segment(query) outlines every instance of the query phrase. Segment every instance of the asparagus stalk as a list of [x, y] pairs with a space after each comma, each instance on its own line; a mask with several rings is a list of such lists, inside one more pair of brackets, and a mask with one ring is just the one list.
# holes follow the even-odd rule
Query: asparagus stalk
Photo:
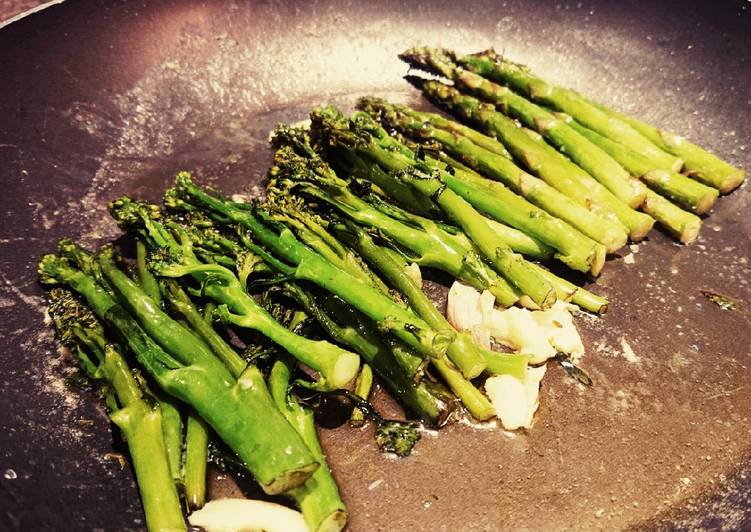
[[[551, 258], [555, 253], [555, 248], [539, 239], [511, 226], [512, 223], [525, 229], [529, 226], [535, 227], [528, 233], [548, 235], [544, 240], [550, 240], [556, 234], [555, 230], [545, 231], [539, 226], [555, 219], [522, 198], [514, 194], [499, 183], [496, 184], [504, 189], [499, 193], [499, 197], [489, 199], [490, 204], [499, 205], [502, 221], [510, 226], [492, 223], [494, 220], [488, 219], [496, 231], [500, 239], [514, 251], [533, 258], [542, 259]], [[350, 152], [339, 153], [339, 155], [357, 163], [347, 173], [352, 176], [370, 183], [372, 174], [379, 173], [381, 177], [392, 181], [396, 181], [379, 167]], [[467, 169], [457, 162], [453, 161], [447, 165], [424, 153], [426, 161], [432, 166], [436, 166], [457, 178], [463, 177]], [[388, 194], [380, 194], [385, 198], [396, 203], [400, 203], [398, 197], [394, 197]], [[454, 188], [453, 179], [447, 179], [447, 186]], [[532, 216], [531, 212], [523, 210], [531, 208], [538, 216]], [[425, 218], [425, 215], [408, 208], [412, 212]], [[461, 187], [456, 187], [455, 192], [461, 195]], [[409, 149], [415, 148], [420, 150], [419, 145], [413, 145]], [[469, 197], [465, 197], [468, 202], [473, 203]], [[507, 203], [515, 208], [506, 208]], [[473, 205], [480, 210], [480, 205]], [[493, 183], [489, 180], [482, 179], [486, 182]], [[545, 220], [539, 221], [543, 216]], [[560, 224], [560, 220], [554, 223]]]
[[186, 504], [190, 511], [198, 509], [204, 506], [206, 499], [206, 479], [208, 456], [209, 427], [199, 416], [192, 412], [187, 415], [185, 443], [184, 476], [184, 485]]
[[277, 407], [298, 432], [322, 465], [303, 486], [291, 490], [288, 494], [299, 506], [308, 525], [313, 532], [321, 532], [340, 531], [345, 527], [347, 519], [347, 510], [341, 498], [331, 471], [326, 464], [325, 457], [317, 435], [312, 411], [301, 406], [289, 389], [289, 382], [293, 365], [289, 357], [281, 355], [274, 362], [269, 377], [269, 387]]
[[[391, 127], [400, 127], [423, 140], [437, 140], [441, 146], [498, 181], [486, 180], [472, 171], [456, 166], [444, 178], [448, 186], [475, 206], [499, 220], [529, 232], [558, 250], [557, 258], [574, 269], [586, 272], [598, 273], [605, 259], [605, 250], [597, 246], [597, 242], [603, 243], [609, 251], [613, 251], [625, 244], [627, 237], [619, 223], [604, 220], [540, 180], [526, 173], [504, 158], [491, 153], [474, 144], [457, 134], [439, 129], [401, 113], [397, 109], [377, 99], [361, 100], [360, 106], [372, 110], [381, 109], [380, 116]], [[514, 190], [516, 194], [497, 181], [503, 182]]]
[[102, 325], [89, 309], [74, 297], [71, 292], [60, 288], [51, 290], [49, 311], [62, 342], [76, 351], [81, 366], [90, 378], [105, 381], [109, 388], [107, 392], [110, 418], [123, 432], [136, 475], [136, 479], [142, 502], [148, 531], [174, 530], [186, 530], [176, 486], [172, 479], [162, 425], [161, 404], [147, 396], [132, 373], [120, 351], [115, 345], [107, 343]]
[[682, 159], [684, 164], [683, 166], [688, 175], [700, 182], [717, 189], [724, 194], [730, 193], [745, 181], [745, 172], [731, 165], [709, 152], [674, 133], [659, 129], [637, 119], [616, 111], [600, 104], [591, 104], [608, 115], [611, 120], [619, 120], [629, 125], [660, 148]]
[[[553, 286], [559, 298], [567, 301], [571, 301], [586, 310], [597, 313], [604, 313], [607, 309], [608, 301], [601, 297], [558, 277], [541, 267], [531, 264]], [[450, 167], [451, 175], [478, 186], [490, 187], [492, 191], [496, 187], [504, 187], [499, 183], [485, 179], [463, 165], [440, 152], [442, 161], [438, 161], [425, 154], [425, 161], [434, 167], [445, 170]], [[499, 201], [492, 201], [492, 195], [484, 194], [479, 197], [483, 198], [474, 202], [477, 207], [485, 206], [489, 213], [499, 213], [498, 219], [506, 219], [504, 207], [504, 203]], [[525, 227], [525, 219], [539, 221], [547, 216], [543, 210], [538, 213], [532, 212], [519, 217], [521, 225]], [[462, 185], [454, 182], [455, 191], [471, 202], [475, 195]], [[531, 255], [540, 258], [547, 258], [547, 252], [543, 256], [540, 249], [532, 242], [525, 245], [528, 249], [532, 247]], [[559, 225], [554, 223], [548, 226], [547, 232], [542, 233], [543, 238], [557, 233]], [[486, 220], [495, 231], [503, 234], [504, 226], [491, 219]], [[480, 290], [488, 287], [478, 286], [471, 281], [461, 279]], [[604, 253], [602, 253], [600, 261], [595, 273], [599, 273], [599, 269], [604, 261]], [[524, 247], [515, 250], [523, 253]], [[561, 222], [552, 217], [552, 222]], [[512, 241], [505, 240], [510, 246]], [[452, 186], [452, 180], [447, 183]]]
[[713, 206], [719, 195], [718, 190], [673, 171], [654, 169], [648, 158], [624, 145], [620, 144], [586, 128], [569, 117], [567, 117], [571, 126], [612, 155], [630, 172], [638, 177], [657, 193], [686, 209], [698, 215], [706, 213]]
[[168, 191], [166, 202], [176, 206], [182, 203], [199, 207], [204, 210], [218, 222], [236, 224], [250, 232], [255, 241], [283, 259], [277, 259], [259, 247], [253, 250], [264, 254], [263, 258], [287, 275], [302, 281], [309, 281], [342, 298], [378, 324], [382, 329], [387, 330], [414, 348], [424, 356], [441, 357], [453, 338], [451, 331], [434, 331], [424, 322], [364, 281], [342, 270], [298, 240], [290, 230], [273, 223], [268, 213], [258, 206], [250, 209], [245, 205], [233, 203], [217, 195], [210, 195], [193, 184], [188, 173], [182, 173], [177, 176], [175, 189]]
[[536, 143], [508, 117], [501, 113], [495, 111], [493, 107], [470, 96], [463, 95], [454, 88], [439, 82], [419, 78], [409, 77], [410, 81], [419, 86], [430, 99], [463, 118], [475, 123], [482, 129], [500, 139], [518, 160], [550, 185], [602, 217], [621, 224], [627, 229], [629, 237], [636, 241], [644, 238], [652, 227], [654, 220], [646, 214], [635, 211], [616, 197], [612, 193], [575, 164], [563, 156], [557, 157], [542, 148]]
[[567, 113], [587, 127], [615, 141], [628, 146], [650, 159], [654, 168], [676, 171], [680, 170], [683, 164], [682, 160], [659, 148], [651, 140], [622, 120], [617, 119], [604, 112], [575, 91], [548, 83], [532, 74], [527, 68], [504, 59], [493, 51], [489, 50], [485, 52], [456, 58], [457, 63], [469, 70], [489, 79], [501, 82], [509, 86], [514, 90], [545, 106]]
[[658, 194], [649, 190], [643, 208], [643, 210], [658, 220], [660, 224], [683, 243], [688, 244], [694, 241], [698, 236], [701, 226], [701, 219], [697, 216], [689, 212], [683, 210]]
[[[441, 180], [429, 174], [432, 170], [425, 163], [401, 153], [382, 148], [376, 140], [389, 138], [385, 131], [376, 124], [367, 113], [355, 113], [351, 119], [352, 131], [342, 115], [335, 109], [329, 107], [315, 109], [312, 114], [314, 131], [329, 145], [346, 147], [382, 166], [389, 171], [399, 173], [399, 178], [427, 197], [432, 198], [455, 224], [462, 228], [496, 270], [528, 297], [528, 304], [546, 308], [554, 302], [555, 294], [552, 287], [529, 268], [521, 256], [516, 254], [496, 236], [484, 218], [467, 202], [445, 186], [442, 180], [449, 174], [440, 171]], [[429, 173], [421, 172], [418, 166]], [[377, 131], [377, 137], [370, 134]]]
[[[677, 237], [682, 243], [687, 244], [692, 242], [697, 238], [701, 225], [701, 220], [695, 215], [685, 211], [653, 191], [648, 189], [647, 198], [642, 206], [642, 210], [651, 216], [670, 233]], [[553, 155], [560, 157], [560, 155], [556, 152], [541, 139], [536, 139], [544, 149], [551, 151]], [[660, 178], [655, 174], [667, 172], [663, 170], [653, 170], [648, 174], [652, 174], [651, 180], [654, 181]]]
[[643, 183], [633, 179], [625, 169], [612, 157], [546, 109], [513, 92], [507, 87], [496, 84], [471, 71], [458, 67], [451, 57], [439, 50], [422, 47], [409, 50], [399, 56], [411, 65], [446, 77], [454, 82], [455, 86], [461, 90], [493, 104], [504, 113], [518, 119], [524, 124], [540, 133], [552, 144], [608, 189], [619, 199], [631, 207], [636, 208], [642, 204], [646, 195], [646, 188]]
[[[298, 435], [275, 408], [259, 370], [250, 365], [236, 381], [217, 359], [206, 357], [200, 348], [196, 349], [196, 340], [185, 335], [185, 329], [178, 330], [164, 322], [165, 330], [177, 330], [170, 343], [172, 350], [168, 353], [148, 335], [135, 319], [90, 275], [69, 262], [85, 255], [83, 248], [77, 248], [63, 257], [45, 254], [38, 267], [42, 282], [66, 285], [84, 297], [94, 313], [119, 335], [141, 364], [165, 392], [191, 405], [243, 461], [264, 490], [270, 494], [280, 493], [304, 482], [319, 465]], [[120, 288], [122, 297], [142, 300], [148, 296], [135, 285]], [[113, 267], [106, 258], [103, 267], [109, 269]], [[94, 263], [94, 257], [85, 257], [89, 263]], [[108, 271], [109, 279], [115, 278], [114, 272]]]

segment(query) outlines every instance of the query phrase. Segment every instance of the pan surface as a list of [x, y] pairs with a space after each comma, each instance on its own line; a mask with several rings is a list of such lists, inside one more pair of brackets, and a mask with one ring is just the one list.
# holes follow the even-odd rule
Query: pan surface
[[[751, 169], [751, 18], [747, 1], [722, 3], [566, 1], [498, 2], [241, 2], [176, 0], [172, 2], [65, 2], [0, 30], [0, 260], [3, 347], [0, 362], [0, 528], [24, 530], [139, 530], [143, 519], [131, 474], [104, 455], [118, 447], [98, 400], [65, 384], [72, 362], [60, 352], [44, 317], [43, 291], [36, 283], [35, 260], [67, 235], [94, 246], [119, 234], [103, 206], [121, 193], [156, 201], [177, 170], [188, 169], [225, 192], [258, 191], [271, 157], [266, 135], [279, 120], [302, 120], [313, 105], [331, 101], [348, 108], [358, 95], [375, 94], [425, 106], [401, 77], [407, 70], [395, 55], [407, 46], [425, 43], [474, 51], [492, 46], [548, 77], [667, 128], [680, 132], [747, 170]], [[398, 461], [377, 453], [369, 430], [323, 429], [321, 437], [351, 513], [350, 530], [445, 530], [751, 527], [751, 425], [749, 421], [751, 342], [748, 186], [719, 201], [695, 244], [681, 247], [659, 232], [609, 261], [595, 289], [611, 299], [611, 311], [602, 319], [578, 319], [588, 352], [582, 362], [596, 386], [585, 390], [553, 366], [544, 380], [538, 422], [528, 434], [512, 434], [458, 424], [422, 438], [413, 457]], [[724, 312], [701, 296], [704, 288], [738, 299], [738, 310]]]

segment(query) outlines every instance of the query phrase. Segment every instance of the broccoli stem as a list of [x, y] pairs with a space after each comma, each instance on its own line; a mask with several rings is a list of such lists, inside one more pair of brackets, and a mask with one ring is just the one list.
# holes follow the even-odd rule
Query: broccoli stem
[[[358, 396], [367, 401], [371, 392], [373, 384], [373, 373], [371, 367], [367, 364], [363, 364], [355, 383], [354, 393]], [[365, 420], [362, 410], [355, 406], [350, 417], [350, 423], [354, 426], [361, 426]]]
[[292, 366], [291, 359], [280, 353], [272, 366], [268, 381], [270, 390], [277, 407], [300, 435], [321, 465], [306, 483], [289, 491], [287, 495], [296, 502], [311, 530], [317, 532], [341, 531], [345, 526], [347, 519], [347, 511], [338, 491], [337, 485], [329, 468], [326, 463], [325, 456], [319, 442], [312, 411], [301, 406], [289, 389]]
[[[54, 255], [46, 255], [41, 259], [39, 269], [43, 281], [65, 284], [84, 297], [94, 312], [113, 330], [117, 333], [147, 371], [165, 392], [192, 406], [199, 414], [237, 454], [265, 491], [270, 494], [280, 493], [303, 483], [319, 465], [299, 436], [274, 406], [260, 371], [251, 365], [236, 381], [218, 360], [204, 360], [195, 350], [196, 342], [186, 335], [183, 328], [165, 327], [164, 331], [173, 330], [180, 335], [167, 342], [174, 348], [174, 356], [163, 349], [115, 299], [90, 276], [70, 265], [66, 260]], [[119, 273], [131, 284], [121, 287], [124, 297], [139, 301], [149, 297], [121, 272]], [[118, 278], [109, 259], [105, 257], [100, 263], [109, 270], [108, 279]]]
[[291, 295], [323, 328], [332, 338], [358, 352], [367, 364], [371, 366], [388, 390], [404, 405], [431, 426], [440, 426], [445, 422], [450, 412], [448, 394], [424, 379], [416, 378], [423, 360], [407, 346], [395, 338], [381, 335], [364, 316], [341, 300], [328, 294], [323, 296], [320, 304], [308, 293], [295, 285], [290, 285]]
[[50, 313], [63, 343], [78, 350], [82, 366], [91, 378], [104, 380], [109, 387], [108, 396], [109, 417], [123, 433], [134, 469], [148, 529], [152, 531], [173, 530], [186, 530], [176, 486], [172, 478], [163, 429], [162, 404], [147, 397], [116, 346], [108, 343], [102, 326], [92, 313], [67, 290], [55, 289], [50, 294]]
[[206, 498], [206, 478], [208, 458], [209, 426], [194, 412], [190, 412], [187, 417], [185, 443], [184, 476], [184, 488], [186, 502], [189, 510], [199, 509], [204, 506]]
[[252, 210], [232, 203], [223, 198], [209, 195], [191, 182], [189, 175], [183, 173], [178, 175], [176, 188], [172, 193], [204, 210], [220, 223], [231, 222], [249, 230], [257, 242], [294, 266], [287, 269], [287, 273], [299, 280], [309, 281], [340, 297], [368, 316], [384, 330], [391, 332], [425, 356], [439, 357], [443, 354], [452, 336], [450, 331], [434, 331], [426, 323], [395, 303], [368, 283], [342, 270], [298, 240], [289, 228], [284, 227], [278, 231], [263, 222], [262, 218], [270, 218], [269, 214], [261, 209]]
[[143, 291], [149, 295], [155, 303], [160, 304], [162, 297], [158, 281], [147, 267], [146, 262], [147, 248], [145, 243], [140, 239], [136, 239], [136, 261], [138, 281]]
[[183, 433], [183, 424], [179, 404], [174, 398], [156, 392], [160, 404], [162, 416], [162, 426], [167, 454], [169, 463], [169, 467], [173, 480], [177, 486], [183, 486], [184, 482], [183, 476], [182, 465]]

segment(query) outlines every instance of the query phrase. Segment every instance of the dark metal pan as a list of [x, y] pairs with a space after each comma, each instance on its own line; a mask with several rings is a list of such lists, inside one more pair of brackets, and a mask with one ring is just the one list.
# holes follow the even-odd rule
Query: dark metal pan
[[[3, 346], [0, 362], [0, 528], [24, 530], [123, 530], [143, 528], [142, 515], [131, 474], [103, 455], [115, 447], [105, 415], [93, 397], [66, 387], [65, 376], [71, 363], [59, 353], [49, 327], [43, 324], [44, 299], [35, 275], [36, 258], [67, 234], [95, 245], [118, 234], [104, 211], [105, 202], [125, 192], [155, 201], [178, 169], [191, 169], [204, 181], [231, 193], [259, 186], [271, 158], [265, 137], [278, 120], [301, 120], [314, 104], [331, 101], [348, 107], [356, 96], [373, 93], [419, 104], [419, 95], [400, 78], [407, 71], [395, 55], [409, 45], [428, 43], [472, 51], [492, 46], [553, 79], [665, 127], [682, 132], [747, 170], [751, 169], [751, 21], [748, 2], [460, 1], [412, 2], [248, 2], [175, 0], [171, 2], [64, 2], [0, 30], [0, 258]], [[376, 452], [370, 433], [344, 427], [322, 431], [322, 439], [350, 509], [352, 530], [444, 530], [751, 527], [749, 415], [751, 350], [748, 187], [720, 201], [705, 223], [699, 242], [681, 247], [656, 230], [644, 244], [610, 260], [596, 286], [614, 302], [605, 318], [580, 321], [588, 351], [583, 363], [596, 385], [583, 391], [557, 367], [546, 376], [538, 422], [530, 433], [513, 435], [455, 424], [421, 441], [413, 458], [395, 461]], [[740, 300], [737, 311], [725, 312], [702, 297], [700, 289], [710, 289]], [[633, 348], [637, 361], [623, 357], [623, 341]]]

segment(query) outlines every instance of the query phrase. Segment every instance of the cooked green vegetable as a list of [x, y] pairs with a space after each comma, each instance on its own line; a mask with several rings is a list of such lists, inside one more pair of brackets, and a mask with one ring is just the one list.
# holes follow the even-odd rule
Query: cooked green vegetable
[[392, 139], [366, 112], [355, 113], [349, 121], [334, 107], [317, 108], [312, 114], [313, 132], [318, 135], [320, 143], [330, 146], [350, 150], [371, 160], [394, 174], [393, 178], [401, 180], [426, 197], [431, 198], [469, 237], [494, 268], [519, 290], [530, 305], [547, 309], [555, 300], [555, 293], [551, 286], [526, 264], [523, 258], [512, 251], [495, 233], [484, 217], [467, 202], [445, 185], [446, 172], [439, 172], [437, 176], [432, 175], [432, 169], [422, 161], [407, 155], [405, 151], [398, 152], [392, 148], [383, 147], [381, 143], [393, 146]]
[[[150, 394], [143, 384], [132, 372], [117, 345], [109, 343], [99, 318], [69, 290], [55, 287], [50, 293], [49, 312], [62, 343], [73, 350], [83, 371], [92, 379], [103, 382], [110, 420], [123, 432], [133, 465], [146, 519], [146, 525], [150, 531], [175, 530], [186, 530], [176, 487], [171, 474], [163, 430], [162, 409], [160, 403]], [[44, 258], [42, 273], [46, 276], [56, 270], [54, 258]]]
[[441, 50], [424, 47], [418, 47], [405, 52], [399, 56], [412, 65], [441, 75], [453, 81], [456, 87], [483, 100], [491, 103], [504, 113], [521, 121], [524, 125], [537, 131], [569, 158], [603, 185], [616, 197], [633, 208], [639, 207], [645, 199], [646, 189], [642, 183], [632, 179], [627, 171], [611, 156], [545, 108], [535, 104], [506, 87], [494, 83], [473, 72], [461, 68], [453, 61], [452, 57]]
[[[61, 251], [64, 255], [44, 255], [39, 264], [40, 279], [45, 283], [66, 285], [83, 296], [96, 315], [119, 336], [162, 390], [193, 407], [200, 415], [245, 463], [264, 490], [269, 494], [279, 493], [302, 484], [319, 466], [299, 436], [274, 406], [260, 371], [251, 364], [237, 380], [202, 342], [187, 329], [159, 310], [145, 292], [114, 265], [111, 248], [97, 257], [68, 242], [63, 242]], [[126, 302], [138, 320], [92, 276], [99, 267], [119, 297]], [[140, 324], [145, 322], [161, 341], [155, 341]]]

